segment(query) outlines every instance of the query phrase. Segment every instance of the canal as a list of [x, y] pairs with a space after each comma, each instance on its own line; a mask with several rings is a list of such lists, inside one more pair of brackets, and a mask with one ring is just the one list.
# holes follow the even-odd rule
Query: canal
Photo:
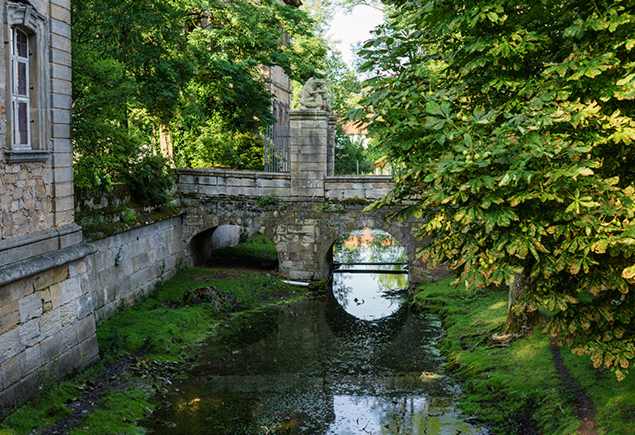
[[442, 359], [433, 345], [444, 335], [439, 319], [430, 315], [410, 312], [406, 293], [408, 285], [407, 262], [404, 250], [390, 235], [377, 230], [361, 229], [342, 236], [333, 247], [334, 274], [327, 297], [316, 300], [306, 300], [266, 311], [241, 314], [227, 321], [202, 349], [197, 362], [183, 379], [166, 384], [156, 410], [145, 426], [154, 434], [337, 434], [440, 434], [444, 435], [487, 434], [486, 429], [470, 423], [456, 411], [455, 400], [460, 391], [441, 372]]

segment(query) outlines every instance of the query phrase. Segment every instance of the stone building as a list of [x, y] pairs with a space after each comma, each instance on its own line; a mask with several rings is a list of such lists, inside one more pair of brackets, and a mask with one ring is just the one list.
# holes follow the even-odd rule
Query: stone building
[[24, 402], [36, 390], [42, 376], [60, 376], [92, 362], [98, 357], [93, 309], [88, 290], [85, 257], [94, 251], [92, 245], [83, 243], [81, 229], [73, 220], [73, 175], [70, 131], [71, 113], [71, 51], [70, 0], [30, 0], [12, 1], [2, 0], [0, 35], [4, 42], [0, 47], [0, 192], [0, 368], [0, 418]]
[[[272, 113], [278, 124], [289, 127], [289, 113], [291, 106], [291, 99], [292, 93], [291, 80], [281, 66], [261, 66], [261, 76], [265, 83], [269, 92], [273, 95], [272, 106]], [[299, 0], [277, 0], [279, 4], [285, 4], [292, 7], [299, 8], [303, 3]], [[291, 44], [290, 36], [286, 34], [284, 40], [280, 42], [283, 44]]]

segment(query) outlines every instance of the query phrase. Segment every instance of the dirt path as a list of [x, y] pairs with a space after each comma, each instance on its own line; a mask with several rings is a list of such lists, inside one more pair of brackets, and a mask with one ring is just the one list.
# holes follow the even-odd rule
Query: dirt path
[[53, 425], [40, 429], [36, 430], [32, 433], [39, 435], [65, 435], [69, 433], [71, 429], [77, 427], [81, 421], [100, 401], [102, 394], [109, 391], [123, 389], [125, 386], [122, 380], [122, 375], [130, 372], [130, 362], [133, 358], [129, 356], [108, 365], [94, 379], [87, 382], [84, 387], [88, 392], [73, 402], [67, 405], [73, 411], [69, 416], [57, 421]]
[[558, 372], [562, 379], [563, 383], [567, 388], [575, 397], [579, 404], [578, 415], [581, 425], [577, 433], [580, 435], [597, 435], [597, 424], [595, 418], [595, 410], [592, 402], [588, 397], [583, 390], [578, 387], [565, 366], [560, 353], [560, 349], [556, 342], [556, 338], [551, 338], [550, 347], [554, 362]]

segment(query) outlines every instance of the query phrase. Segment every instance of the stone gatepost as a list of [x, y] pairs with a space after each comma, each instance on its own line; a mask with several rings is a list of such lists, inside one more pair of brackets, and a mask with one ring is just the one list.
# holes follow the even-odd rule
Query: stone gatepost
[[333, 116], [330, 116], [328, 122], [327, 145], [327, 176], [334, 176], [334, 166], [335, 152], [334, 154], [336, 127], [337, 117]]
[[309, 197], [324, 198], [324, 181], [327, 170], [328, 123], [330, 116], [327, 111], [304, 109], [290, 112], [290, 162], [291, 184], [291, 197]]

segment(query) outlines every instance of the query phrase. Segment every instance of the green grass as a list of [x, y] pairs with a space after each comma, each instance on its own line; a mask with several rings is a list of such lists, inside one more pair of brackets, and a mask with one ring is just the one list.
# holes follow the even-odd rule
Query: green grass
[[101, 363], [97, 365], [79, 375], [75, 379], [59, 383], [53, 378], [45, 374], [39, 393], [26, 405], [4, 419], [0, 425], [0, 435], [13, 435], [30, 433], [32, 429], [49, 426], [57, 420], [70, 415], [71, 410], [63, 405], [83, 395], [81, 385], [96, 375], [103, 366]]
[[213, 286], [235, 297], [237, 302], [246, 310], [254, 309], [271, 298], [279, 300], [281, 294], [292, 294], [298, 288], [283, 283], [272, 276], [246, 272], [223, 271], [211, 269], [195, 268], [184, 268], [152, 294], [144, 301], [116, 315], [107, 322], [97, 328], [97, 335], [103, 357], [108, 361], [136, 351], [145, 345], [145, 352], [153, 358], [175, 360], [191, 352], [191, 347], [206, 338], [212, 331], [216, 320], [226, 317], [230, 311], [223, 311], [210, 302], [188, 306], [182, 301], [186, 290]]
[[550, 337], [540, 332], [539, 327], [531, 337], [512, 342], [509, 347], [487, 349], [487, 338], [505, 323], [507, 311], [507, 292], [493, 291], [467, 291], [461, 286], [454, 288], [449, 283], [450, 279], [423, 286], [415, 296], [414, 303], [417, 307], [441, 314], [448, 334], [439, 345], [450, 361], [447, 365], [461, 380], [465, 392], [460, 398], [460, 404], [465, 414], [472, 415], [496, 427], [497, 433], [506, 434], [516, 433], [519, 421], [532, 416], [538, 426], [538, 433], [551, 434], [573, 434], [579, 425], [576, 407], [572, 394], [563, 387], [552, 359], [549, 347]]
[[561, 352], [566, 365], [579, 386], [586, 391], [587, 396], [591, 399], [596, 407], [597, 430], [599, 435], [612, 435], [635, 434], [635, 374], [631, 373], [620, 383], [612, 372], [602, 369], [594, 369], [588, 356], [579, 356], [571, 353], [568, 348], [564, 347]]
[[[304, 289], [282, 283], [273, 276], [246, 272], [197, 268], [185, 268], [164, 283], [145, 300], [130, 308], [123, 309], [107, 321], [96, 328], [102, 361], [108, 362], [132, 353], [144, 347], [145, 358], [152, 360], [180, 360], [197, 354], [197, 344], [212, 334], [219, 322], [231, 315], [239, 314], [210, 303], [187, 305], [183, 300], [184, 294], [191, 289], [213, 286], [233, 296], [244, 310], [255, 310], [300, 298], [305, 296]], [[128, 389], [121, 391], [112, 391], [102, 396], [102, 399], [72, 433], [73, 435], [86, 434], [142, 434], [146, 431], [136, 423], [146, 415], [152, 382], [152, 375], [144, 379], [132, 378], [126, 383]], [[72, 380], [60, 383], [47, 377], [39, 396], [0, 422], [0, 435], [25, 435], [34, 429], [50, 425], [71, 413], [65, 404], [82, 396], [82, 384], [95, 377], [103, 367], [101, 363]]]
[[99, 407], [92, 412], [83, 420], [78, 427], [70, 431], [70, 435], [142, 435], [148, 432], [143, 428], [137, 425], [138, 422], [148, 415], [147, 413], [153, 411], [153, 407], [147, 400], [149, 393], [148, 389], [140, 388], [121, 391], [112, 391], [104, 394], [100, 403]]
[[278, 254], [275, 245], [267, 237], [260, 233], [255, 233], [248, 237], [247, 240], [229, 248], [218, 248], [214, 250], [214, 255], [222, 256], [227, 258], [234, 259], [242, 257], [253, 257], [265, 260], [274, 261], [278, 260]]

